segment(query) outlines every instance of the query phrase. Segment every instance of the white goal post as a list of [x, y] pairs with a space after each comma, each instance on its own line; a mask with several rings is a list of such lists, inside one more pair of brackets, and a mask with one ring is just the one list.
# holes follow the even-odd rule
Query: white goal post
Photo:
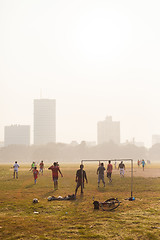
[[[131, 164], [131, 200], [133, 197], [133, 159], [103, 159], [99, 160], [93, 159], [83, 159], [85, 160], [81, 160], [81, 162], [82, 166], [84, 162], [99, 162], [99, 166], [101, 162], [106, 162], [110, 161], [112, 162], [114, 161], [119, 162], [123, 161], [124, 162], [130, 162]], [[81, 188], [81, 192], [83, 192], [83, 168], [81, 169], [82, 171], [82, 181]]]

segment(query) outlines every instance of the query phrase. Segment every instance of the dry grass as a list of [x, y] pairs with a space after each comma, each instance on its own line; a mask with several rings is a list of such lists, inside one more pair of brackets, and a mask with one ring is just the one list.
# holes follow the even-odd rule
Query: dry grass
[[[123, 199], [130, 196], [130, 178], [128, 175], [123, 179], [119, 177], [119, 174], [113, 174], [113, 185], [107, 184], [106, 188], [97, 189], [97, 177], [95, 173], [97, 166], [93, 165], [87, 165], [86, 170], [90, 184], [86, 185], [83, 197], [78, 191], [77, 200], [73, 201], [47, 201], [47, 196], [63, 196], [74, 193], [75, 185], [75, 173], [79, 165], [76, 165], [62, 165], [62, 171], [65, 177], [59, 179], [59, 190], [53, 192], [53, 184], [50, 171], [46, 169], [43, 176], [39, 176], [36, 185], [33, 184], [33, 176], [28, 170], [27, 166], [20, 168], [18, 180], [12, 178], [12, 170], [7, 166], [0, 166], [0, 239], [80, 239], [123, 239], [127, 240], [136, 239], [146, 240], [155, 239], [160, 239], [160, 178], [143, 178], [143, 172], [141, 177], [134, 178], [134, 195], [136, 200], [131, 202]], [[93, 195], [98, 200], [103, 201], [111, 197], [117, 197], [122, 203], [115, 211], [111, 212], [97, 211], [93, 209], [92, 199]], [[35, 197], [39, 199], [39, 204], [33, 204], [32, 201]], [[135, 169], [137, 172], [142, 170]], [[154, 169], [151, 168], [152, 174]], [[38, 211], [38, 214], [33, 213]]]

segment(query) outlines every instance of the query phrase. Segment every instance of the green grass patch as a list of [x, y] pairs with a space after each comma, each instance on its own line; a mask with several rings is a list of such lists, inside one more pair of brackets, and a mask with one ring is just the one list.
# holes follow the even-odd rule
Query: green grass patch
[[[105, 175], [106, 186], [104, 189], [102, 184], [98, 190], [97, 185], [97, 177], [96, 172], [97, 166], [87, 166], [86, 170], [88, 177], [89, 183], [85, 185], [84, 193], [82, 197], [79, 190], [76, 201], [48, 201], [46, 197], [54, 195], [58, 197], [59, 195], [63, 197], [69, 194], [73, 194], [76, 186], [75, 179], [75, 174], [79, 165], [62, 165], [61, 169], [65, 178], [59, 178], [59, 189], [56, 191], [53, 190], [53, 183], [50, 171], [46, 168], [43, 176], [39, 175], [35, 186], [32, 174], [29, 170], [29, 166], [21, 167], [19, 171], [19, 179], [13, 179], [13, 170], [6, 166], [0, 166], [0, 233], [1, 239], [9, 240], [14, 239], [22, 239], [26, 240], [31, 239], [65, 239], [109, 239], [142, 240], [159, 239], [160, 231], [160, 178], [146, 178], [138, 177], [134, 178], [134, 184], [133, 193], [136, 199], [135, 201], [128, 201], [124, 199], [130, 196], [130, 177], [120, 178], [119, 174], [113, 174], [113, 182], [110, 186]], [[121, 202], [120, 206], [112, 212], [98, 210], [94, 210], [93, 205], [93, 196], [95, 200], [104, 201], [112, 197], [117, 197]], [[32, 203], [33, 198], [38, 198], [39, 203], [35, 204]]]

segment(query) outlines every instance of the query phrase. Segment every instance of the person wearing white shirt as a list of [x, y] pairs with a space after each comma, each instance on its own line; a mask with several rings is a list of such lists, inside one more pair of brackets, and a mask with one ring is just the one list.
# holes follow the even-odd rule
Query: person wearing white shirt
[[13, 166], [14, 170], [13, 177], [15, 180], [15, 175], [18, 180], [18, 170], [19, 166], [16, 160], [15, 163]]

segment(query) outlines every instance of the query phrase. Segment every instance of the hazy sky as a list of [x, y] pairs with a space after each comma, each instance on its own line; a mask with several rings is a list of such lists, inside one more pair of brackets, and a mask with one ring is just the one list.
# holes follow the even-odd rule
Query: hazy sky
[[160, 1], [137, 0], [131, 1], [122, 0], [0, 0], [0, 140], [3, 142], [4, 126], [12, 124], [31, 124], [33, 132], [33, 99], [40, 98], [40, 92], [42, 88], [42, 97], [56, 99], [57, 107], [57, 142], [83, 141], [97, 141], [97, 122], [105, 119], [106, 115], [111, 115], [114, 121], [121, 121], [121, 142], [134, 137], [136, 141], [144, 141], [146, 146], [151, 146], [151, 140], [152, 134], [160, 134], [160, 30], [159, 26], [160, 20]]

